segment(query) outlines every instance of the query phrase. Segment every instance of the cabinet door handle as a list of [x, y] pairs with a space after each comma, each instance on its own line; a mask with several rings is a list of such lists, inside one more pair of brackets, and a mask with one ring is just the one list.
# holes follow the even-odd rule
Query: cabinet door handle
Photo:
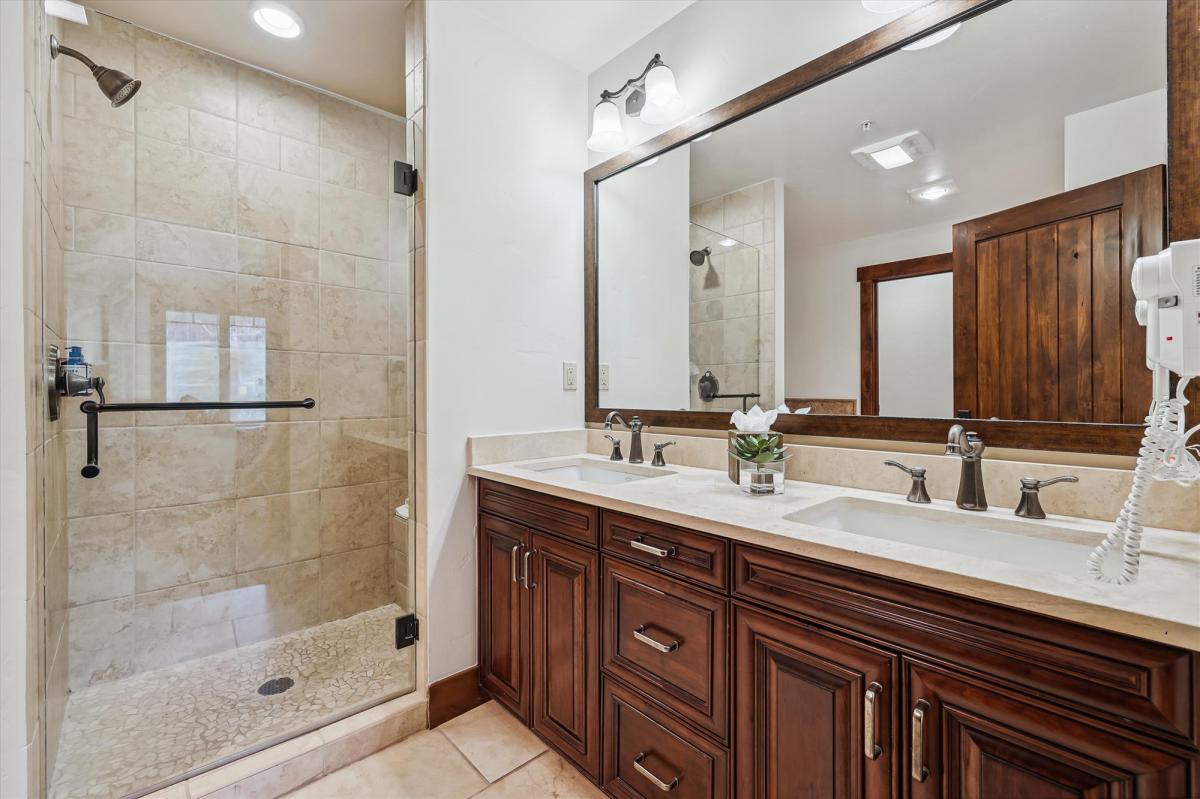
[[883, 752], [882, 747], [876, 743], [875, 729], [876, 725], [876, 704], [878, 696], [883, 690], [882, 685], [877, 682], [872, 682], [865, 691], [864, 708], [864, 753], [868, 760], [876, 760]]
[[537, 549], [532, 549], [525, 552], [523, 560], [523, 580], [525, 588], [529, 589], [536, 588], [536, 583], [531, 582], [530, 563], [531, 557], [537, 553]]
[[510, 554], [511, 574], [512, 582], [517, 583], [521, 583], [522, 581], [518, 573], [518, 554], [523, 545], [519, 544], [513, 547]]
[[645, 753], [641, 752], [634, 758], [633, 763], [635, 770], [651, 782], [662, 791], [667, 792], [672, 791], [679, 783], [679, 777], [675, 777], [668, 783], [661, 780], [641, 764], [645, 758]]
[[918, 782], [924, 782], [930, 773], [924, 762], [925, 758], [925, 749], [924, 730], [926, 714], [930, 708], [929, 703], [922, 699], [918, 699], [912, 713], [911, 744], [911, 777]]
[[632, 548], [661, 557], [674, 557], [677, 548], [673, 546], [667, 549], [656, 547], [652, 545], [644, 543], [644, 537], [640, 535], [630, 540], [629, 544]]
[[674, 651], [679, 648], [680, 643], [677, 639], [669, 644], [664, 644], [645, 634], [645, 625], [639, 625], [632, 633], [634, 638], [640, 642], [662, 653], [669, 653]]

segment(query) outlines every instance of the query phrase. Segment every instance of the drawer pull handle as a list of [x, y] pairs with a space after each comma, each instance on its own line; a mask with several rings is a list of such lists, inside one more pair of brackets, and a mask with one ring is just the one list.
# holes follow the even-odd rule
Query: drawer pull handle
[[518, 573], [518, 554], [523, 545], [518, 544], [512, 548], [510, 556], [512, 582], [520, 584], [522, 581]]
[[666, 549], [644, 543], [644, 537], [640, 535], [630, 540], [629, 544], [632, 548], [661, 557], [674, 557], [676, 553], [676, 547], [672, 546]]
[[929, 703], [920, 698], [914, 708], [912, 714], [911, 745], [911, 755], [912, 779], [918, 782], [924, 782], [929, 775], [929, 771], [924, 762], [924, 751], [925, 747], [924, 734], [925, 716], [930, 707]]
[[882, 685], [877, 682], [872, 682], [867, 688], [865, 693], [864, 710], [864, 753], [868, 760], [876, 760], [883, 752], [882, 747], [876, 743], [875, 733], [876, 723], [875, 719], [877, 698], [883, 690]]
[[675, 777], [668, 783], [662, 781], [642, 765], [645, 758], [645, 753], [641, 752], [634, 758], [633, 763], [635, 770], [651, 782], [662, 791], [667, 792], [672, 791], [679, 783], [679, 778]]
[[673, 641], [669, 644], [664, 644], [652, 638], [644, 633], [645, 629], [645, 625], [639, 625], [632, 633], [634, 638], [640, 642], [662, 653], [669, 653], [678, 649], [680, 644], [678, 640]]

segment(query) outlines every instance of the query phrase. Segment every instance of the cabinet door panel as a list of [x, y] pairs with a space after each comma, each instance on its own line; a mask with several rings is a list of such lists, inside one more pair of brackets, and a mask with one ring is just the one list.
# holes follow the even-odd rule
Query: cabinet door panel
[[532, 610], [530, 633], [532, 653], [533, 690], [531, 726], [588, 774], [598, 777], [600, 754], [599, 750], [598, 611], [598, 553], [535, 533], [532, 537], [529, 575]]
[[[912, 799], [959, 797], [966, 799], [1084, 799], [1149, 797], [1168, 799], [1194, 796], [1188, 781], [1196, 765], [1193, 754], [1154, 748], [1120, 729], [1066, 715], [1028, 699], [928, 664], [906, 663], [906, 744], [908, 748], [906, 773]], [[924, 712], [923, 724], [913, 723], [913, 709], [919, 705]], [[924, 780], [917, 780], [913, 769], [928, 769]]]
[[[894, 742], [899, 739], [894, 728], [898, 659], [890, 653], [812, 626], [741, 606], [734, 607], [736, 724], [735, 749], [737, 796], [758, 799], [789, 799], [793, 797], [844, 799], [891, 797], [896, 782]], [[873, 760], [865, 755], [868, 689], [871, 693], [872, 742], [879, 747]]]
[[525, 721], [529, 720], [529, 693], [530, 667], [528, 655], [528, 635], [529, 593], [519, 581], [514, 581], [514, 573], [520, 576], [520, 558], [527, 547], [528, 534], [524, 527], [481, 513], [479, 531], [479, 662], [481, 685]]

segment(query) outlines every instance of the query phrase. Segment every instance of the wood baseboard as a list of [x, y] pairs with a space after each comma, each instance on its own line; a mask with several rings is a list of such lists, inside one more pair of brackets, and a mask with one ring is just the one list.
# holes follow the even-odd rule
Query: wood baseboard
[[478, 666], [473, 666], [468, 669], [430, 684], [428, 691], [428, 727], [432, 729], [488, 701], [488, 697], [483, 693], [479, 685]]

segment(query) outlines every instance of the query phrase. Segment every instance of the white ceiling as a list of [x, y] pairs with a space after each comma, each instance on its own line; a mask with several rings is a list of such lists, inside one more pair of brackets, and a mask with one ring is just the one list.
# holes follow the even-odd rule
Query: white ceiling
[[[1153, 0], [1015, 0], [966, 22], [951, 39], [925, 50], [895, 53], [735, 124], [691, 146], [693, 203], [776, 176], [786, 182], [787, 242], [808, 246], [859, 238], [944, 221], [961, 221], [1063, 191], [1063, 116], [1166, 86], [1165, 1]], [[911, 165], [884, 172], [867, 170], [849, 156], [852, 149], [920, 128], [933, 142], [935, 152]], [[907, 197], [906, 189], [944, 178], [954, 178], [962, 193], [931, 204], [916, 204]], [[859, 131], [861, 121], [875, 122], [868, 134]]]
[[404, 52], [403, 3], [399, 0], [283, 0], [298, 13], [306, 24], [304, 36], [290, 40], [274, 37], [259, 29], [249, 18], [249, 0], [85, 0], [86, 6], [166, 35], [398, 115], [404, 115]]
[[549, 55], [588, 75], [624, 51], [694, 2], [690, 0], [487, 0], [476, 4], [478, 10], [495, 24]]

